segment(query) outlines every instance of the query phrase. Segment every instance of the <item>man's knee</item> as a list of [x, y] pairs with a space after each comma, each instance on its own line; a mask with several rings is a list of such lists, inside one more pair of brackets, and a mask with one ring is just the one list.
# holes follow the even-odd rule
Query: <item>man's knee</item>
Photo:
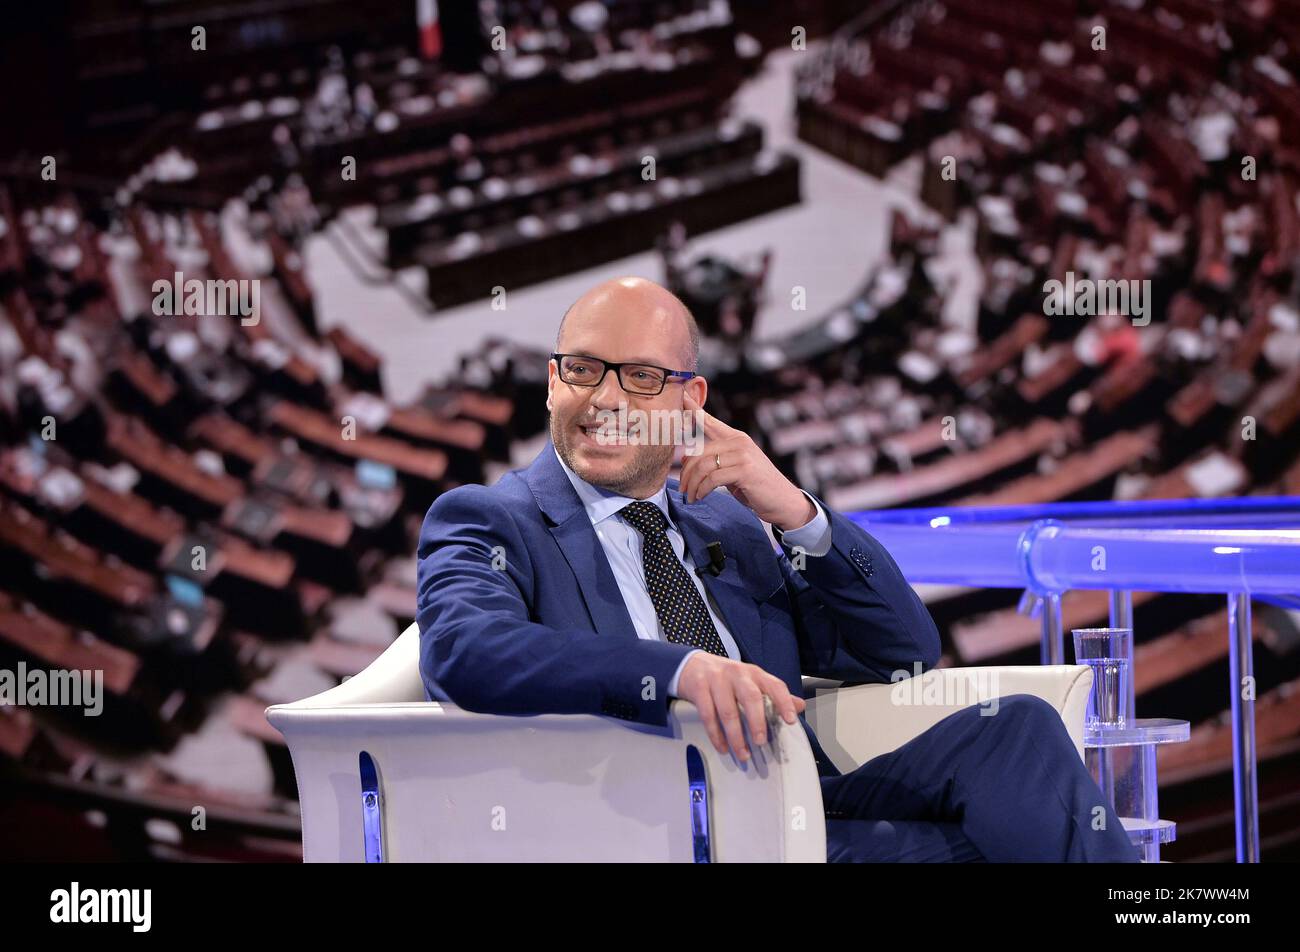
[[1064, 723], [1057, 709], [1051, 704], [1037, 695], [1021, 693], [1003, 696], [999, 700], [998, 716], [991, 719], [1054, 731], [1064, 729]]
[[1021, 693], [1000, 697], [996, 716], [982, 718], [985, 739], [990, 742], [999, 742], [1004, 738], [1032, 738], [1033, 744], [1041, 754], [1075, 761], [1079, 760], [1074, 741], [1057, 709], [1050, 703], [1035, 695]]
[[995, 703], [970, 705], [951, 715], [952, 722], [974, 731], [976, 736], [982, 736], [989, 740], [994, 740], [1007, 734], [1031, 733], [1042, 743], [1074, 746], [1058, 710], [1050, 703], [1035, 695], [1019, 693], [997, 697]]

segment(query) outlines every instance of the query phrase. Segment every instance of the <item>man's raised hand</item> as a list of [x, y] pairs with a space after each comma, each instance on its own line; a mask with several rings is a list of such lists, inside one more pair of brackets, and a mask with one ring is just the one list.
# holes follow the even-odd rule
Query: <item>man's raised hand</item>
[[816, 508], [804, 493], [780, 472], [748, 434], [724, 424], [705, 411], [688, 393], [684, 394], [685, 411], [702, 422], [705, 441], [701, 453], [684, 457], [678, 484], [688, 503], [693, 503], [716, 488], [725, 486], [735, 498], [765, 521], [784, 531], [799, 528], [816, 516]]

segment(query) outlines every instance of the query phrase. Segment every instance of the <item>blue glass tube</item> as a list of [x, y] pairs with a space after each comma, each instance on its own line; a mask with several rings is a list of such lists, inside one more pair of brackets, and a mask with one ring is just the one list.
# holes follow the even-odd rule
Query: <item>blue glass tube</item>
[[1061, 592], [1077, 589], [1119, 589], [1157, 592], [1278, 594], [1293, 595], [1300, 591], [1300, 530], [1229, 529], [1141, 529], [1077, 526], [1044, 520], [1025, 527], [1012, 524], [976, 524], [935, 528], [907, 524], [869, 523], [863, 526], [890, 552], [909, 581], [1000, 588], [1024, 588], [1039, 592]]
[[970, 523], [1026, 523], [1046, 519], [1074, 522], [1087, 520], [1117, 525], [1130, 525], [1136, 519], [1148, 519], [1165, 528], [1230, 523], [1236, 525], [1257, 524], [1267, 527], [1300, 526], [1300, 496], [1203, 499], [1067, 502], [995, 507], [928, 507], [862, 511], [849, 515], [861, 524], [894, 523], [924, 525], [936, 527]]

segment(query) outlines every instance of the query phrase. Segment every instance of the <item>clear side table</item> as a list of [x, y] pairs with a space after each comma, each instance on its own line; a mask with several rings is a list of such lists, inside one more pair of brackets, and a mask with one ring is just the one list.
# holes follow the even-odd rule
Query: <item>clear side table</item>
[[1166, 718], [1135, 718], [1122, 727], [1101, 726], [1084, 730], [1085, 762], [1094, 779], [1110, 801], [1134, 844], [1141, 849], [1144, 861], [1159, 862], [1161, 845], [1176, 840], [1176, 823], [1159, 818], [1156, 755], [1157, 747], [1163, 744], [1186, 742], [1190, 736], [1189, 721]]

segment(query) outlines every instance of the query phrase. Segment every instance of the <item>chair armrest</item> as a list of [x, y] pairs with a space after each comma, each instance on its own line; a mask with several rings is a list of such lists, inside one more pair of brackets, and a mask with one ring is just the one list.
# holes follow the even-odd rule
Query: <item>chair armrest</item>
[[1087, 665], [1047, 665], [1043, 666], [996, 666], [936, 669], [896, 683], [833, 687], [836, 683], [805, 679], [805, 694], [810, 694], [805, 715], [827, 754], [838, 769], [847, 772], [877, 756], [896, 749], [956, 711], [979, 702], [991, 714], [995, 714], [997, 698], [1019, 693], [1040, 696], [1058, 710], [1082, 759], [1084, 717], [1093, 674]]
[[671, 704], [668, 727], [657, 728], [591, 715], [495, 716], [468, 712], [445, 703], [418, 702], [347, 705], [323, 703], [339, 687], [316, 697], [267, 709], [268, 720], [286, 737], [298, 779], [305, 861], [362, 861], [364, 840], [359, 755], [367, 751], [378, 768], [385, 861], [693, 861], [693, 835], [686, 749], [694, 745], [703, 760], [713, 861], [826, 861], [825, 830], [819, 778], [807, 738], [800, 727], [772, 719], [770, 743], [744, 766], [715, 752], [693, 705], [678, 699]]

